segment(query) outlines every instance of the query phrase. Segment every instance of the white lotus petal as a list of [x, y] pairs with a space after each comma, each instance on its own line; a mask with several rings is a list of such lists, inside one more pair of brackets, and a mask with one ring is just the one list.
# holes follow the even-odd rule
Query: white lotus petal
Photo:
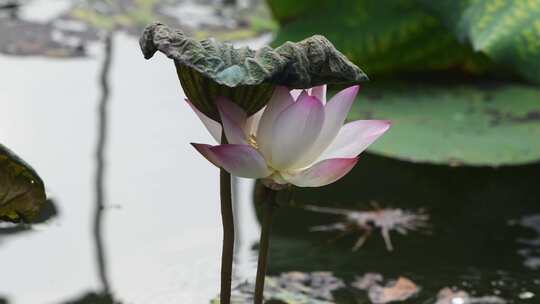
[[327, 159], [319, 162], [309, 168], [292, 175], [284, 175], [285, 179], [290, 183], [300, 187], [318, 187], [330, 184], [338, 180], [344, 176], [354, 167], [359, 158], [355, 157], [353, 158], [341, 158]]
[[277, 86], [260, 119], [257, 131], [257, 142], [260, 150], [267, 160], [271, 160], [272, 140], [272, 128], [276, 119], [283, 110], [294, 104], [294, 100], [290, 94], [288, 88], [281, 86]]
[[323, 85], [322, 85], [311, 88], [310, 95], [318, 98], [323, 104], [323, 105], [326, 104], [326, 99], [327, 85], [325, 84]]
[[235, 144], [247, 144], [245, 129], [247, 117], [246, 113], [237, 105], [225, 98], [217, 98], [216, 103], [219, 112], [223, 127], [228, 143]]
[[327, 149], [324, 152], [319, 159], [320, 160], [332, 158], [348, 158], [357, 156], [367, 148], [371, 144], [389, 129], [391, 125], [390, 121], [382, 120], [359, 120], [348, 123], [342, 127], [337, 136]]
[[245, 132], [248, 136], [254, 134], [252, 135], [256, 135], [260, 121], [265, 110], [265, 108], [263, 108], [256, 113], [249, 117], [248, 117], [245, 128]]
[[220, 126], [222, 125], [208, 117], [201, 112], [187, 99], [185, 99], [191, 108], [193, 110], [204, 125], [211, 135], [216, 141], [218, 143], [220, 143], [221, 139], [222, 127]]
[[324, 108], [321, 102], [316, 98], [305, 94], [301, 94], [297, 102], [290, 106], [281, 113], [276, 120], [273, 126], [273, 130], [271, 150], [271, 158], [270, 162], [274, 168], [279, 169], [290, 168], [309, 150], [320, 133], [324, 120]]
[[309, 152], [305, 153], [299, 161], [294, 165], [298, 168], [303, 168], [313, 163], [332, 142], [340, 130], [355, 99], [358, 92], [359, 86], [352, 86], [337, 93], [325, 106], [325, 118], [323, 126], [319, 135]]

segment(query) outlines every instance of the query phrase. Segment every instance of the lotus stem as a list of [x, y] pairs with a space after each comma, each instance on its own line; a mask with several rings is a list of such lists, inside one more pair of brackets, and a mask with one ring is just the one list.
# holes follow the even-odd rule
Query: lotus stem
[[[223, 231], [222, 259], [221, 262], [221, 281], [220, 304], [230, 304], [231, 292], [232, 271], [234, 251], [234, 241], [235, 237], [233, 208], [232, 204], [231, 183], [231, 175], [223, 169], [220, 169], [220, 186], [221, 208]], [[227, 142], [224, 132], [223, 131], [221, 139], [221, 144], [226, 144]]]
[[263, 218], [259, 246], [258, 264], [257, 269], [256, 279], [254, 300], [254, 304], [262, 304], [263, 302], [264, 285], [267, 266], [267, 261], [269, 245], [269, 237], [271, 230], [272, 223], [274, 210], [276, 206], [275, 197], [276, 199], [276, 191], [267, 188], [268, 194], [268, 198], [263, 204]]

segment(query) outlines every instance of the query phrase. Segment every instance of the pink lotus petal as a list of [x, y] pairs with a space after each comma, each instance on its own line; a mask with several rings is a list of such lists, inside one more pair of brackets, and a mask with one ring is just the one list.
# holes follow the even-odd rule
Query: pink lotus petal
[[289, 94], [289, 88], [282, 86], [277, 86], [269, 102], [264, 111], [260, 120], [256, 136], [259, 149], [267, 159], [271, 159], [272, 135], [272, 127], [276, 119], [280, 113], [294, 103], [293, 97]]
[[211, 162], [219, 167], [236, 176], [250, 178], [263, 178], [269, 176], [271, 172], [268, 168], [264, 159], [259, 152], [250, 146], [244, 145], [229, 144], [214, 146], [213, 147], [202, 144], [192, 144], [197, 150]]
[[225, 98], [219, 97], [216, 101], [217, 106], [221, 119], [226, 137], [229, 143], [234, 144], [247, 144], [246, 138], [246, 134], [244, 129], [246, 125], [247, 115], [244, 110], [243, 110], [237, 105]]
[[299, 187], [318, 187], [330, 184], [340, 179], [348, 173], [356, 164], [359, 158], [355, 157], [356, 158], [341, 158], [327, 159], [319, 162], [309, 168], [291, 176], [286, 176], [287, 181]]
[[327, 85], [321, 85], [319, 86], [313, 87], [311, 90], [310, 95], [316, 97], [324, 104], [326, 104], [326, 99]]
[[220, 164], [214, 153], [211, 149], [213, 146], [206, 144], [191, 143], [192, 146], [209, 161], [213, 164], [218, 167], [220, 167]]
[[[300, 161], [294, 165], [298, 168], [306, 167], [318, 158], [332, 142], [340, 131], [359, 90], [359, 86], [357, 85], [345, 89], [337, 93], [325, 106], [325, 118], [323, 126], [319, 135], [316, 141], [309, 152], [304, 154]], [[313, 91], [316, 91], [314, 87]]]
[[324, 108], [321, 102], [316, 98], [302, 93], [297, 102], [291, 105], [280, 114], [276, 120], [273, 127], [271, 159], [269, 161], [275, 169], [280, 169], [289, 168], [304, 155], [304, 153], [308, 152], [321, 131], [322, 126], [324, 122]]
[[220, 105], [224, 106], [223, 109], [224, 113], [229, 116], [231, 120], [237, 123], [244, 122], [246, 121], [247, 117], [247, 113], [238, 105], [232, 101], [228, 98], [224, 97], [219, 97], [215, 100], [219, 108]]
[[389, 129], [392, 124], [386, 120], [358, 120], [346, 124], [342, 127], [337, 136], [327, 149], [323, 153], [319, 160], [334, 158], [345, 158], [354, 157], [358, 155]]
[[205, 115], [201, 112], [187, 99], [185, 99], [186, 101], [204, 125], [215, 140], [219, 143], [221, 139], [221, 135], [222, 131], [221, 124], [213, 120]]

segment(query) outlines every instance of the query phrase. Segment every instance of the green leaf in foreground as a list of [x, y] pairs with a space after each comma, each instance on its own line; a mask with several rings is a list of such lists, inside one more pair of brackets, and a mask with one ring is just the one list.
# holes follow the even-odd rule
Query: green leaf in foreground
[[435, 14], [462, 40], [469, 42], [475, 50], [486, 54], [495, 61], [517, 70], [521, 75], [534, 82], [540, 83], [540, 1], [512, 0], [444, 0], [440, 1], [424, 0], [416, 0], [422, 3]]
[[25, 162], [17, 156], [6, 147], [0, 144], [0, 221], [21, 222], [31, 222], [38, 214], [45, 202], [46, 196], [43, 182], [36, 172]]
[[368, 84], [360, 94], [349, 116], [351, 120], [371, 118], [378, 119], [390, 119], [393, 123], [391, 130], [370, 147], [370, 151], [379, 154], [409, 161], [456, 165], [495, 166], [524, 164], [540, 161], [540, 88], [518, 84], [486, 82], [471, 84], [427, 84], [423, 82], [406, 82], [382, 83], [376, 85]]

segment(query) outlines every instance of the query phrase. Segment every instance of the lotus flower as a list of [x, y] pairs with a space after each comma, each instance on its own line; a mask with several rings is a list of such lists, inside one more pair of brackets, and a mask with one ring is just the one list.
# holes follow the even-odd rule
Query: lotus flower
[[383, 120], [359, 120], [343, 124], [360, 87], [353, 86], [339, 92], [326, 103], [326, 85], [306, 90], [296, 90], [290, 91], [285, 87], [277, 87], [267, 106], [249, 118], [244, 110], [225, 98], [218, 98], [216, 101], [222, 125], [207, 117], [192, 105], [193, 109], [219, 144], [222, 127], [229, 144], [213, 145], [191, 143], [204, 157], [215, 165], [234, 175], [241, 177], [261, 179], [265, 185], [273, 189], [279, 189], [290, 184], [302, 187], [317, 187], [327, 185], [340, 179], [354, 167], [358, 160], [358, 155], [390, 128], [390, 122]]

